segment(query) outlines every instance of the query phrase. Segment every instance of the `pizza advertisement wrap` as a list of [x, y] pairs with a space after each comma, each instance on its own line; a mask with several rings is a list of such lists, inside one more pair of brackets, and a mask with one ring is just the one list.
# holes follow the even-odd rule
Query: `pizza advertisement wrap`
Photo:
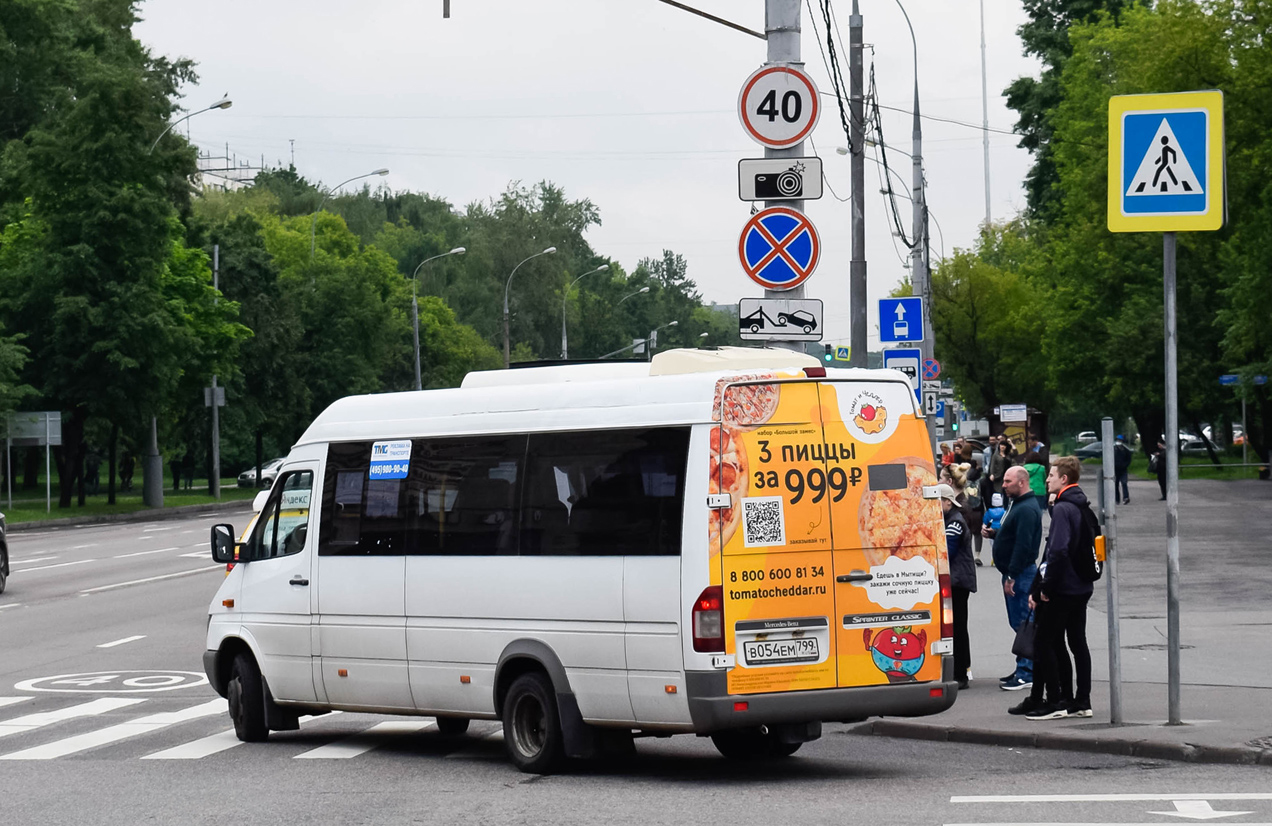
[[711, 493], [728, 493], [731, 505], [713, 512], [709, 529], [713, 584], [721, 584], [725, 600], [726, 652], [735, 655], [736, 666], [729, 671], [729, 691], [735, 694], [940, 680], [940, 657], [931, 653], [931, 643], [940, 639], [939, 574], [948, 573], [940, 503], [922, 498], [922, 486], [936, 484], [933, 463], [921, 457], [928, 452], [925, 423], [915, 415], [913, 393], [904, 383], [812, 382], [797, 374], [767, 373], [722, 380], [717, 386], [717, 421], [711, 444]]

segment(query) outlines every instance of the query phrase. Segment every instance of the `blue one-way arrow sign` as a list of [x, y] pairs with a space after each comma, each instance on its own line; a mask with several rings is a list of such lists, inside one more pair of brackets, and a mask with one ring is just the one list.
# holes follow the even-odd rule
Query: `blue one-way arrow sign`
[[922, 342], [925, 337], [923, 322], [922, 301], [921, 297], [881, 298], [879, 304], [880, 337], [881, 343]]

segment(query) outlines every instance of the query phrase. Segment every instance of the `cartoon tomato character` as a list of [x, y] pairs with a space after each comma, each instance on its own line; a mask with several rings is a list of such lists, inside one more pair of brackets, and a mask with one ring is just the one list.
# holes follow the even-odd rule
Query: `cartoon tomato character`
[[864, 434], [873, 435], [882, 432], [886, 426], [887, 420], [887, 409], [883, 406], [866, 403], [861, 406], [853, 419], [854, 423]]
[[925, 630], [914, 631], [911, 626], [882, 628], [874, 634], [868, 629], [864, 631], [865, 645], [872, 655], [874, 663], [888, 678], [891, 683], [916, 681], [914, 676], [924, 663], [927, 637]]

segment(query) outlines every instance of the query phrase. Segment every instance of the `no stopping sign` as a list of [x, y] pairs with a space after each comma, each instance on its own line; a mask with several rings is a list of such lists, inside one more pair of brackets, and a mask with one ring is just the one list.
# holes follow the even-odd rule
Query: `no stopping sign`
[[816, 86], [808, 75], [796, 67], [784, 65], [768, 65], [751, 74], [743, 85], [739, 97], [739, 116], [748, 135], [762, 145], [774, 148], [791, 147], [805, 139], [816, 125], [820, 112], [820, 104]]

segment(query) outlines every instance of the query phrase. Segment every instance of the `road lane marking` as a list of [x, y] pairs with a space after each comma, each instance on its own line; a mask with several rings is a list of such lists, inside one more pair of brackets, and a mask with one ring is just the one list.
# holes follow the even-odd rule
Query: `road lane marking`
[[[1027, 823], [1023, 822], [997, 822], [987, 823], [943, 824], [943, 826], [1161, 826], [1160, 822], [1155, 823], [1139, 822], [1114, 822], [1110, 821], [1096, 822], [1042, 822], [1032, 821]], [[1268, 823], [1243, 823], [1239, 826], [1272, 826]]]
[[0, 606], [0, 610], [4, 610], [6, 609], [19, 607], [22, 605], [19, 603], [8, 603]]
[[31, 699], [30, 697], [0, 697], [0, 708], [19, 703]]
[[70, 547], [70, 550], [86, 549], [87, 548], [97, 547], [99, 543], [90, 543]]
[[17, 566], [21, 565], [32, 564], [59, 558], [56, 554], [51, 556], [46, 556], [29, 559], [10, 559], [11, 565]]
[[208, 556], [210, 553], [206, 550], [202, 550], [194, 552], [181, 554], [180, 553], [180, 557], [185, 558], [202, 558]]
[[131, 642], [144, 639], [146, 635], [134, 635], [110, 642], [97, 645], [96, 648], [111, 648]]
[[224, 566], [219, 564], [179, 572], [108, 585], [83, 590], [79, 593], [85, 595], [135, 585], [187, 576], [213, 570], [224, 570]]
[[0, 737], [23, 733], [48, 725], [76, 718], [99, 715], [143, 702], [145, 699], [115, 698], [103, 698], [85, 703], [49, 712], [36, 713], [0, 722]]
[[59, 563], [31, 568], [20, 569], [25, 573], [58, 568], [89, 563], [99, 561], [95, 557], [90, 559], [80, 560], [69, 562]]
[[431, 717], [422, 720], [410, 721], [388, 721], [379, 723], [361, 732], [296, 755], [294, 759], [344, 759], [351, 758], [372, 750], [388, 742], [386, 735], [398, 735], [418, 732], [436, 726]]
[[[243, 744], [237, 737], [234, 729], [230, 729], [212, 735], [144, 756], [140, 759], [173, 760], [185, 760], [198, 759], [218, 753]], [[299, 724], [303, 726], [317, 717], [306, 715], [299, 718]], [[339, 714], [339, 711], [334, 711], [329, 714]]]
[[950, 797], [950, 803], [1043, 803], [1066, 802], [1125, 802], [1148, 801], [1201, 800], [1219, 801], [1224, 800], [1234, 801], [1249, 800], [1272, 800], [1272, 793], [1134, 793], [999, 795], [955, 796]]
[[215, 714], [225, 714], [226, 703], [224, 699], [218, 698], [208, 702], [173, 712], [162, 712], [50, 743], [0, 756], [0, 760], [48, 760], [73, 754], [139, 736], [153, 733], [162, 729]]
[[179, 550], [179, 548], [173, 547], [169, 548], [166, 548], [151, 550], [128, 553], [119, 555], [112, 557], [114, 559], [120, 559], [166, 552], [170, 551]]

